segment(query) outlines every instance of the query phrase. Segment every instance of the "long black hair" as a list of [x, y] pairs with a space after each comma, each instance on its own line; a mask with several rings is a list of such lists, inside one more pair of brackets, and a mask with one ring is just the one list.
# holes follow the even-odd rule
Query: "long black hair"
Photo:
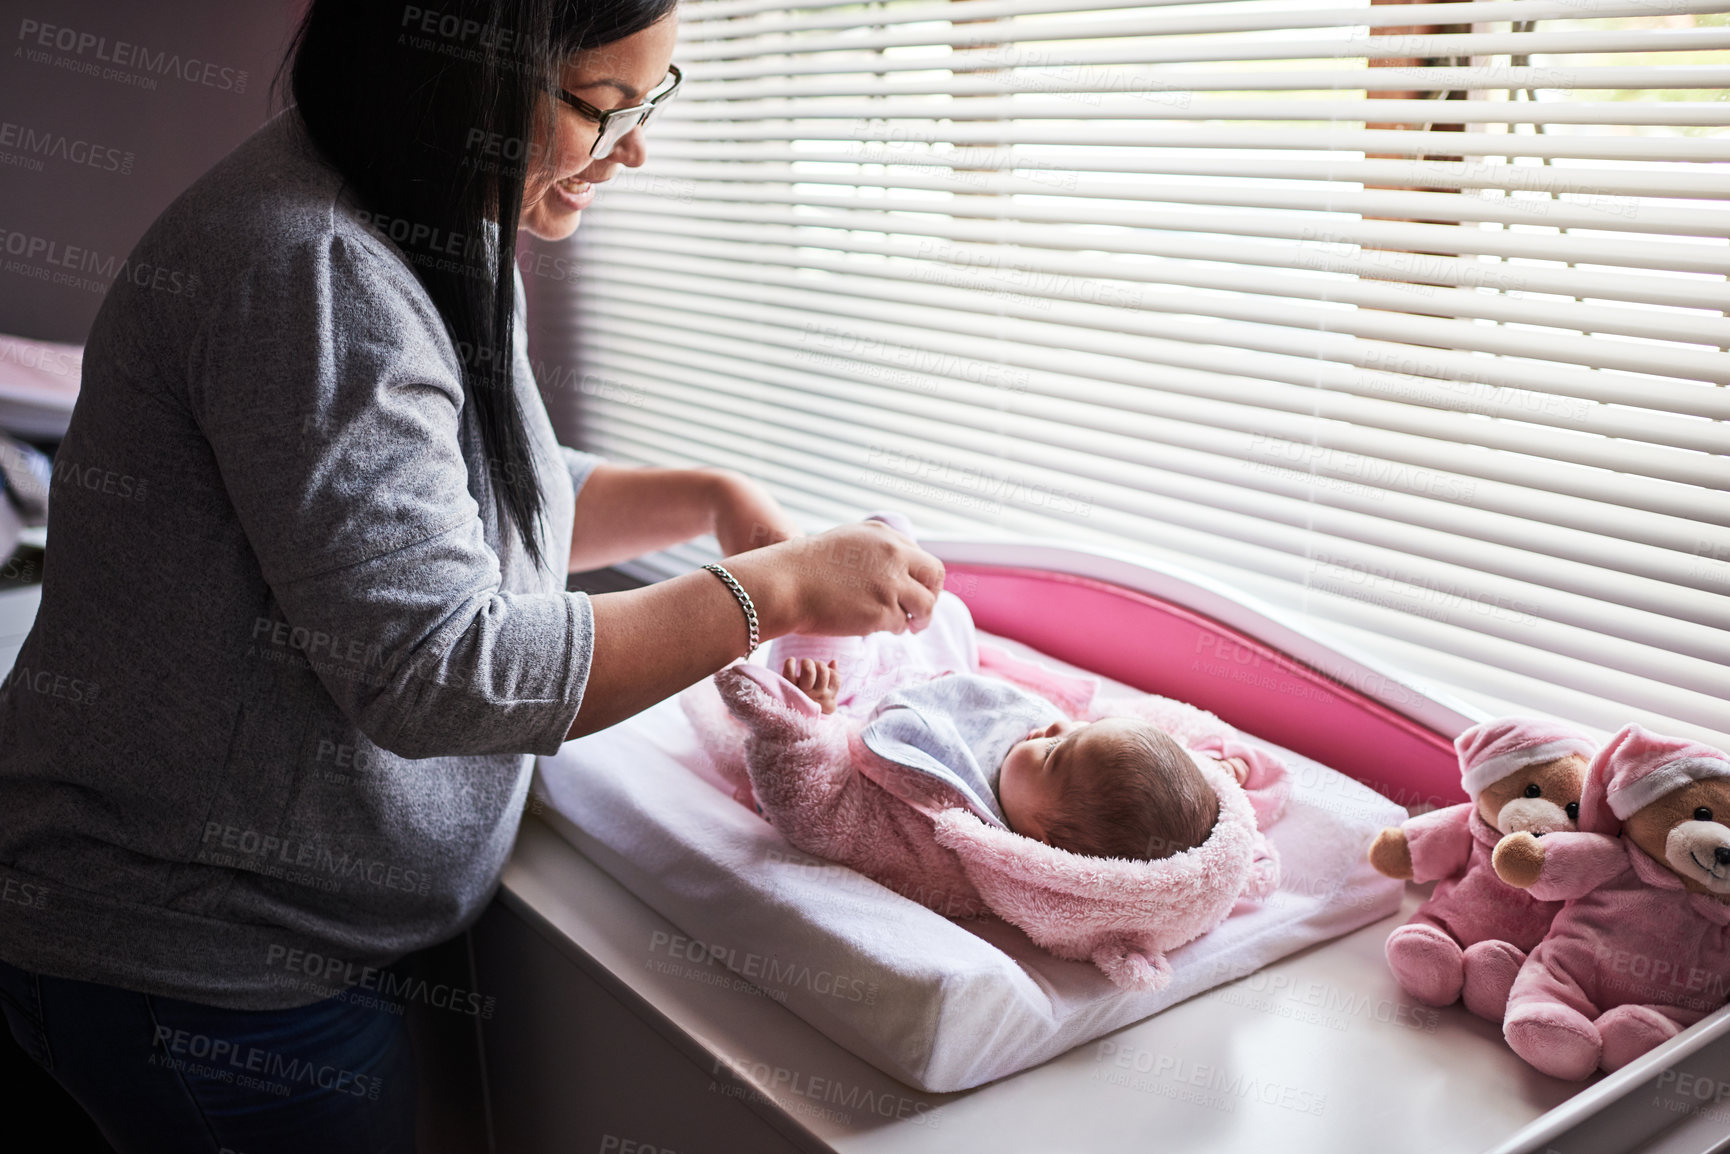
[[421, 6], [394, 0], [312, 0], [283, 61], [299, 117], [322, 154], [343, 176], [377, 230], [391, 237], [407, 255], [446, 325], [461, 362], [466, 404], [473, 409], [487, 467], [484, 471], [502, 534], [508, 521], [537, 567], [545, 563], [538, 528], [544, 502], [514, 381], [514, 262], [525, 179], [550, 160], [534, 142], [550, 140], [558, 78], [574, 53], [624, 39], [671, 13], [677, 0], [428, 0]]

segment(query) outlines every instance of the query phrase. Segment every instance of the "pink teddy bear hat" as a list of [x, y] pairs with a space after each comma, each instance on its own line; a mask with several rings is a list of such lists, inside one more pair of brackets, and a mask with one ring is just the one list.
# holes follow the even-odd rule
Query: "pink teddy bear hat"
[[[1730, 762], [1722, 751], [1698, 742], [1652, 734], [1632, 724], [1616, 748], [1616, 757], [1604, 793], [1605, 802], [1615, 818], [1622, 823], [1654, 802], [1697, 781], [1730, 780]], [[1721, 845], [1722, 826], [1712, 837], [1714, 850]]]
[[[1486, 788], [1511, 776], [1523, 768], [1575, 754], [1590, 760], [1599, 746], [1580, 731], [1563, 723], [1531, 718], [1513, 717], [1480, 724], [1460, 734], [1455, 743], [1462, 772], [1462, 786], [1475, 802]], [[1551, 800], [1519, 798], [1502, 808], [1497, 825], [1512, 824], [1522, 829], [1542, 824], [1545, 833], [1570, 828], [1575, 820]]]

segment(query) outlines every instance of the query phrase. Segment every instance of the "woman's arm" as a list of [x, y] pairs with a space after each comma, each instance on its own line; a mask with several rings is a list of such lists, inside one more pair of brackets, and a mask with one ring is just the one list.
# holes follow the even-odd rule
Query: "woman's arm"
[[603, 461], [595, 466], [578, 493], [574, 512], [568, 573], [606, 567], [710, 532], [717, 536], [724, 556], [798, 536], [798, 531], [768, 492], [751, 479], [730, 470], [713, 468], [681, 469], [624, 466]]
[[[944, 575], [942, 563], [901, 534], [879, 522], [860, 522], [729, 556], [725, 565], [751, 598], [758, 615], [761, 642], [792, 632], [855, 636], [882, 630], [899, 633], [929, 625]], [[604, 729], [718, 671], [746, 652], [748, 628], [742, 608], [728, 588], [711, 571], [699, 570], [637, 589], [593, 596], [594, 641], [587, 683], [568, 740]]]

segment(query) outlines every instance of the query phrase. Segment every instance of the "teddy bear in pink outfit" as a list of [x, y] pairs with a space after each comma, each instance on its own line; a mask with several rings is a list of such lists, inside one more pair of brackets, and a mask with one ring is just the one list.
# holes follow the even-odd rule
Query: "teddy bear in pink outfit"
[[1529, 951], [1541, 940], [1562, 903], [1542, 900], [1501, 880], [1492, 867], [1491, 853], [1504, 835], [1523, 830], [1537, 836], [1574, 829], [1585, 771], [1596, 745], [1584, 733], [1559, 722], [1513, 717], [1483, 723], [1460, 734], [1455, 743], [1469, 802], [1433, 811], [1382, 831], [1370, 849], [1370, 862], [1386, 876], [1423, 882], [1441, 879], [1434, 892], [1407, 923], [1390, 934], [1385, 947], [1389, 965], [1404, 991], [1423, 1003], [1443, 1007], [1462, 997], [1472, 1013], [1500, 1023], [1512, 984]]
[[1529, 1064], [1554, 1077], [1580, 1081], [1597, 1069], [1615, 1071], [1725, 1004], [1730, 988], [1730, 754], [1686, 739], [1656, 735], [1630, 724], [1601, 749], [1591, 766], [1581, 804], [1580, 831], [1536, 839], [1518, 833], [1502, 840], [1492, 857], [1499, 876], [1541, 899], [1567, 903], [1517, 975], [1504, 1019], [1504, 1037]]

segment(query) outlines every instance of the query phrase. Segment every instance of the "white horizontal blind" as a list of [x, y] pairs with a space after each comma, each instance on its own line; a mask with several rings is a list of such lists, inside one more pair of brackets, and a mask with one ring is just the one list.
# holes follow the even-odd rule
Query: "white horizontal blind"
[[1730, 204], [1730, 25], [1727, 0], [1519, 0], [1397, 5], [1345, 0], [904, 0], [876, 3], [686, 0], [679, 53], [686, 89], [649, 130], [650, 163], [609, 187], [580, 232], [580, 336], [589, 447], [626, 463], [731, 465], [763, 480], [810, 527], [897, 506], [927, 530], [980, 529], [1124, 548], [1212, 573], [1489, 706], [1537, 708], [1609, 730], [1630, 720], [1730, 743]]

